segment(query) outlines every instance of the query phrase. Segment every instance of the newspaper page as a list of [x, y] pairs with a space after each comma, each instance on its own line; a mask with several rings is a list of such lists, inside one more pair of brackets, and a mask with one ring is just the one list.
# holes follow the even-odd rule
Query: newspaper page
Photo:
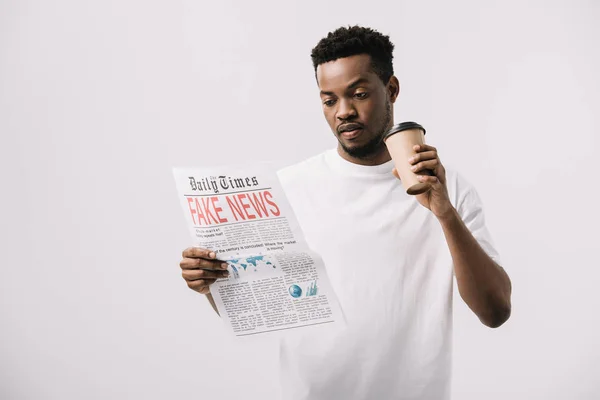
[[213, 250], [217, 255], [217, 259], [228, 262], [229, 277], [216, 280], [210, 289], [220, 315], [232, 333], [237, 336], [244, 336], [321, 324], [342, 323], [342, 316], [337, 299], [330, 285], [322, 259], [308, 247], [274, 169], [267, 163], [236, 166], [206, 168], [174, 168], [173, 172], [184, 215], [190, 230], [195, 246]]

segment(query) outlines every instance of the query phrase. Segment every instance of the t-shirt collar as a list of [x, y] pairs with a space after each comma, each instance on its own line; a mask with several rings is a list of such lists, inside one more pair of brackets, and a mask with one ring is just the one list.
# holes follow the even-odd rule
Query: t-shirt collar
[[333, 148], [326, 152], [326, 158], [329, 164], [336, 170], [345, 174], [367, 176], [383, 176], [388, 175], [389, 177], [393, 177], [392, 170], [394, 167], [393, 159], [381, 164], [372, 166], [353, 163], [343, 158], [338, 152], [337, 148]]

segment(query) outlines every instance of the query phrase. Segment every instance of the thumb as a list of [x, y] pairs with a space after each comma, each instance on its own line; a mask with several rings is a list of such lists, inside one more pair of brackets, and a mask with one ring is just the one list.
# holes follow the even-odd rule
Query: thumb
[[394, 167], [392, 171], [393, 175], [398, 179], [400, 179], [399, 175], [396, 168]]

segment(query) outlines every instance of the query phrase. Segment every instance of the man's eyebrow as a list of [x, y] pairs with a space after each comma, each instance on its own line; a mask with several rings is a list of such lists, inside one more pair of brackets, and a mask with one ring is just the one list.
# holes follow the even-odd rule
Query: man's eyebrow
[[359, 85], [364, 83], [368, 83], [368, 79], [364, 78], [358, 78], [349, 85], [348, 84], [348, 89], [350, 89], [354, 88]]
[[[370, 82], [365, 78], [360, 77], [362, 78], [358, 78], [350, 83], [347, 88], [348, 89], [352, 89], [360, 85], [361, 84]], [[334, 94], [333, 92], [320, 90], [320, 94], [322, 95], [333, 96]]]

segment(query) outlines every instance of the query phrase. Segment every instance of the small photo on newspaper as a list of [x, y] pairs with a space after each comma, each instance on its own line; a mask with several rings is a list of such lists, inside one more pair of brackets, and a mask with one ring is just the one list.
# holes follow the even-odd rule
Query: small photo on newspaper
[[343, 321], [338, 301], [332, 289], [321, 257], [309, 249], [290, 205], [281, 186], [274, 168], [268, 163], [243, 166], [231, 166], [204, 168], [174, 168], [173, 172], [183, 212], [195, 246], [215, 251], [218, 259], [228, 263], [229, 277], [216, 280], [210, 290], [220, 315], [230, 332], [237, 336], [245, 336], [317, 325], [339, 323]]

